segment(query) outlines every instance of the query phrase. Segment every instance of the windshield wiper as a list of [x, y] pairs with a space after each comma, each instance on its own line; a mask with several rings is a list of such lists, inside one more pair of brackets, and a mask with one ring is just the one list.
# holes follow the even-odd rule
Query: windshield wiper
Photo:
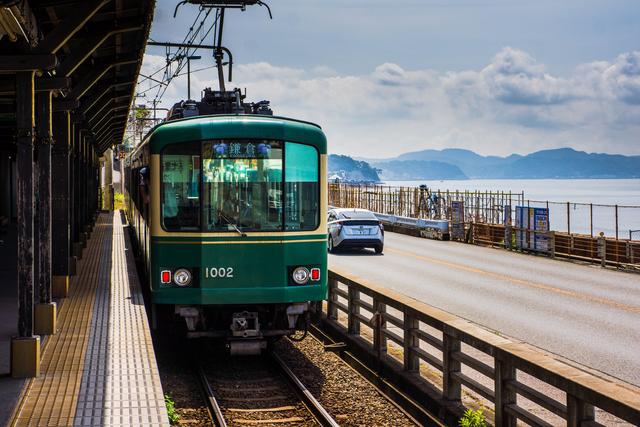
[[221, 212], [220, 211], [219, 216], [227, 222], [228, 226], [229, 225], [243, 237], [245, 237], [248, 235], [242, 231], [241, 230], [238, 226]]

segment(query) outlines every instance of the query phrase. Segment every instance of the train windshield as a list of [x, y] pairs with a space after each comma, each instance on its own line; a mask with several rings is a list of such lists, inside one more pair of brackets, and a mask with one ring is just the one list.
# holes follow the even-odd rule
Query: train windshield
[[[285, 231], [315, 230], [319, 225], [319, 167], [318, 152], [314, 147], [302, 144], [272, 140], [235, 140], [211, 140], [190, 144], [176, 144], [165, 149], [162, 156], [162, 203], [161, 210], [164, 228], [170, 231], [202, 230], [206, 232]], [[186, 149], [182, 156], [175, 152], [181, 149]]]
[[231, 231], [239, 229], [245, 231], [281, 231], [283, 227], [281, 211], [281, 200], [283, 177], [283, 147], [281, 141], [237, 141], [214, 140], [203, 143], [203, 199], [205, 231]]

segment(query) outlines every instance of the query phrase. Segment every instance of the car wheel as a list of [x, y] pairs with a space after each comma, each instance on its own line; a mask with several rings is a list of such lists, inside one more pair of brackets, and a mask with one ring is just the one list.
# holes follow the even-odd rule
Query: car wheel
[[374, 248], [376, 254], [382, 254], [383, 252], [383, 245], [379, 245]]
[[328, 239], [328, 252], [330, 253], [334, 253], [335, 251], [335, 249], [332, 236], [329, 236]]

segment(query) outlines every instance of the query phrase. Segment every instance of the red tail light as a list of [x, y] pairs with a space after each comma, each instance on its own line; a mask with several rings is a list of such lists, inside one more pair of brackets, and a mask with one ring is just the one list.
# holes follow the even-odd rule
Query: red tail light
[[312, 268], [310, 271], [311, 280], [314, 281], [319, 281], [321, 277], [321, 270], [318, 268]]
[[165, 284], [170, 283], [171, 283], [171, 271], [167, 270], [163, 270], [162, 272], [161, 270], [161, 283]]

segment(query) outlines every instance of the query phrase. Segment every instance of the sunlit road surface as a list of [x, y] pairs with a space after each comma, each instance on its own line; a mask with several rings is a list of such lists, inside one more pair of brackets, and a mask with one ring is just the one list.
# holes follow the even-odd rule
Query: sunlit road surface
[[356, 275], [497, 331], [640, 386], [640, 274], [626, 273], [602, 269], [598, 266], [590, 266], [454, 242], [442, 242], [386, 232], [384, 254], [378, 257], [372, 250], [343, 252], [329, 256], [329, 266]]

